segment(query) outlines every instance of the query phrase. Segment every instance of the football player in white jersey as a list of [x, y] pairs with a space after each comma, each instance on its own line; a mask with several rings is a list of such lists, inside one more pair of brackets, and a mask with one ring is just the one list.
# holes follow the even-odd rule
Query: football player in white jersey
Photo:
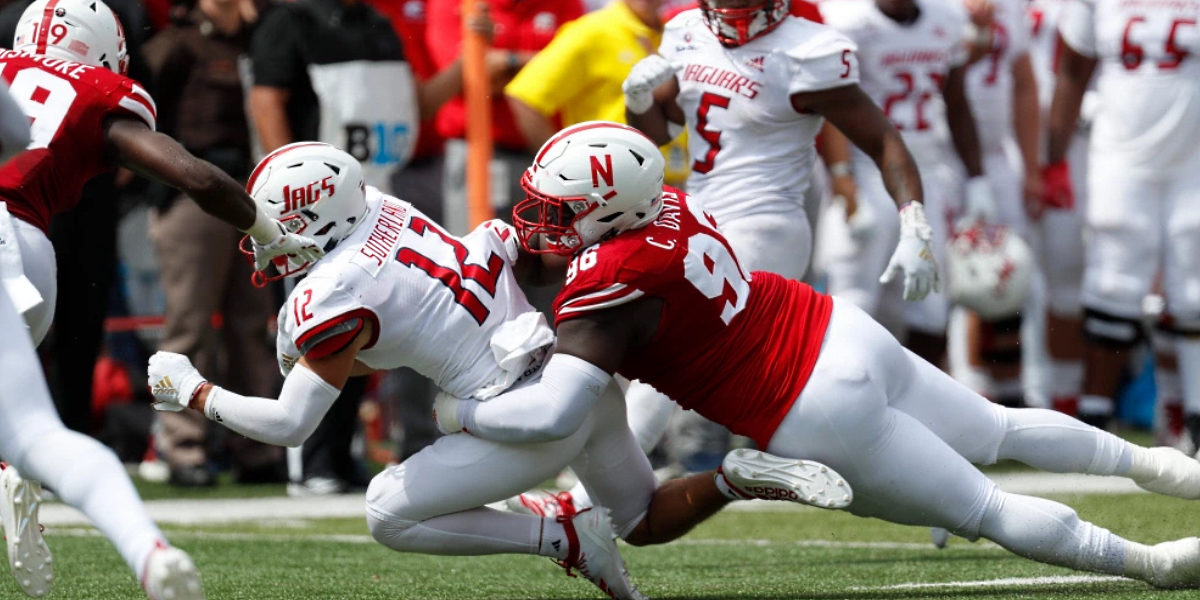
[[1200, 128], [1200, 3], [1157, 0], [1133, 3], [1114, 0], [1079, 0], [1071, 2], [1060, 15], [1059, 32], [1064, 42], [1051, 109], [1047, 159], [1051, 166], [1065, 171], [1065, 159], [1088, 84], [1095, 72], [1098, 103], [1089, 141], [1084, 287], [1085, 376], [1079, 410], [1081, 418], [1103, 426], [1112, 414], [1114, 396], [1130, 350], [1141, 338], [1142, 303], [1160, 272], [1166, 313], [1173, 330], [1186, 411], [1200, 417], [1200, 232], [1200, 156], [1195, 147]]
[[[821, 4], [822, 14], [828, 24], [855, 41], [864, 89], [896, 126], [919, 166], [934, 239], [933, 250], [940, 256], [955, 214], [971, 220], [991, 218], [995, 210], [990, 187], [983, 174], [978, 137], [965, 90], [969, 19], [965, 9], [956, 3], [906, 0], [840, 0]], [[846, 297], [884, 322], [893, 323], [896, 319], [888, 311], [903, 310], [902, 321], [908, 332], [906, 345], [934, 364], [943, 364], [948, 307], [946, 297], [938, 293], [919, 303], [896, 307], [889, 292], [880, 289], [874, 277], [895, 242], [887, 226], [857, 238], [836, 230], [830, 232], [830, 292]], [[858, 204], [876, 215], [886, 216], [888, 199], [879, 171], [870, 157], [856, 149], [849, 158], [858, 191]], [[970, 179], [962, 184], [963, 168]], [[959, 206], [960, 194], [965, 198], [965, 206]]]
[[[158, 410], [194, 409], [244, 435], [268, 443], [296, 446], [312, 433], [350, 375], [407, 366], [432, 379], [447, 396], [484, 398], [539, 381], [555, 339], [541, 312], [534, 310], [518, 287], [518, 278], [534, 283], [551, 273], [539, 257], [519, 252], [515, 231], [498, 220], [488, 222], [462, 238], [452, 236], [409, 204], [365, 186], [358, 160], [326, 143], [304, 142], [282, 147], [261, 161], [246, 184], [258, 204], [296, 232], [313, 237], [330, 252], [315, 262], [296, 259], [276, 264], [281, 275], [305, 274], [279, 312], [278, 357], [286, 378], [278, 399], [244, 397], [206, 382], [183, 355], [159, 351], [151, 358], [148, 373]], [[642, 598], [630, 582], [612, 537], [613, 529], [631, 544], [656, 543], [675, 538], [739, 494], [737, 474], [711, 472], [669, 482], [657, 490], [647, 459], [626, 425], [625, 402], [614, 385], [578, 432], [545, 444], [502, 445], [465, 434], [449, 435], [374, 478], [367, 492], [367, 522], [374, 538], [397, 551], [468, 555], [509, 552], [545, 555], [581, 573], [616, 598]], [[541, 483], [570, 464], [600, 507], [555, 519], [486, 509], [483, 505], [506, 499]], [[801, 478], [771, 491], [808, 499], [813, 485], [836, 486], [837, 474], [816, 464], [787, 461]], [[657, 151], [643, 165], [628, 157], [608, 165], [610, 178], [658, 170], [655, 184], [661, 186], [663, 157]], [[743, 464], [732, 454], [726, 465]]]

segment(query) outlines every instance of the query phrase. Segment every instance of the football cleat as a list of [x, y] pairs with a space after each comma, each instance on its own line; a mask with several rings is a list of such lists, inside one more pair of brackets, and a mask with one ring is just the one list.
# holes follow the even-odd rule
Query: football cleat
[[1200, 588], [1200, 538], [1191, 537], [1178, 540], [1160, 543], [1151, 547], [1151, 555], [1149, 565], [1149, 572], [1146, 577], [1147, 582], [1159, 588]]
[[736, 449], [727, 454], [717, 472], [731, 489], [745, 499], [784, 500], [821, 508], [838, 509], [847, 507], [853, 500], [852, 490], [847, 482], [834, 470], [818, 462], [780, 457], [752, 449]]
[[1137, 485], [1150, 492], [1186, 499], [1200, 499], [1200, 462], [1172, 447], [1157, 447], [1147, 449], [1143, 455], [1153, 464], [1146, 466], [1138, 465], [1135, 471], [1141, 476], [1133, 476], [1131, 470], [1131, 477]]
[[572, 516], [560, 516], [556, 519], [563, 524], [568, 542], [568, 555], [564, 560], [555, 562], [566, 569], [568, 575], [573, 576], [573, 569], [593, 583], [610, 597], [619, 600], [649, 600], [636, 589], [631, 581], [616, 544], [608, 510], [600, 507], [593, 507], [582, 511]]
[[41, 500], [40, 485], [36, 482], [23, 479], [14, 466], [0, 464], [0, 522], [3, 526], [11, 570], [18, 585], [30, 597], [41, 597], [47, 594], [53, 581], [53, 567], [51, 554], [42, 536], [42, 529], [38, 521], [38, 511]]
[[204, 600], [205, 596], [199, 574], [193, 562], [185, 552], [177, 548], [160, 543], [147, 558], [142, 578], [142, 586], [150, 600]]
[[556, 493], [545, 490], [534, 490], [510, 498], [505, 501], [505, 507], [511, 512], [546, 517], [574, 516], [578, 511], [570, 491], [563, 491]]
[[942, 549], [946, 548], [951, 534], [948, 530], [940, 527], [932, 527], [930, 532], [932, 544], [938, 549]]

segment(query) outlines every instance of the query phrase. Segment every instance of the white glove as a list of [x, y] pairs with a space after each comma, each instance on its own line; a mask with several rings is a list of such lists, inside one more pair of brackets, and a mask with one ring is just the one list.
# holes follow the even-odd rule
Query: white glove
[[436, 424], [439, 431], [444, 434], [449, 434], [461, 432], [463, 428], [457, 416], [457, 409], [460, 399], [441, 390], [435, 398], [434, 407], [434, 415]]
[[971, 225], [981, 222], [986, 223], [994, 222], [996, 211], [996, 206], [990, 185], [986, 178], [982, 176], [967, 179], [964, 192], [964, 219]]
[[147, 373], [152, 395], [156, 401], [151, 405], [155, 410], [177, 412], [187, 408], [190, 402], [206, 380], [192, 365], [187, 357], [181, 354], [159, 351], [150, 358]]
[[653, 92], [655, 88], [675, 77], [675, 69], [665, 58], [657, 54], [652, 54], [636, 63], [624, 81], [622, 87], [625, 98], [625, 104], [628, 110], [636, 114], [643, 114], [650, 110], [654, 103]]
[[300, 263], [316, 261], [325, 254], [313, 239], [292, 233], [287, 231], [282, 224], [275, 221], [279, 234], [263, 245], [255, 237], [252, 244], [255, 260], [255, 269], [260, 271], [266, 268], [274, 258], [285, 255], [293, 255]]
[[931, 245], [932, 231], [925, 214], [923, 204], [916, 202], [907, 202], [900, 211], [900, 240], [879, 282], [887, 285], [902, 272], [904, 276], [903, 296], [905, 300], [912, 301], [923, 299], [932, 291], [940, 291], [939, 276]]

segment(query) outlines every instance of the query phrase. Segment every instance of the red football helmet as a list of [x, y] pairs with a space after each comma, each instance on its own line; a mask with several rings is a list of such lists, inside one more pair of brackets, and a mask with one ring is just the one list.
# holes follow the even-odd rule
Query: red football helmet
[[[543, 145], [534, 162], [523, 175], [521, 184], [528, 197], [513, 208], [513, 220], [522, 246], [532, 253], [551, 253], [567, 256], [620, 232], [640, 227], [653, 221], [661, 211], [665, 160], [656, 145], [640, 131], [626, 125], [612, 122], [594, 121], [577, 124], [561, 131]], [[548, 247], [542, 248], [530, 244], [536, 235], [543, 235]], [[522, 216], [527, 211], [536, 211], [536, 216]]]
[[722, 45], [729, 47], [741, 46], [769, 32], [779, 25], [789, 14], [789, 0], [700, 0], [699, 6], [708, 27], [716, 36]]

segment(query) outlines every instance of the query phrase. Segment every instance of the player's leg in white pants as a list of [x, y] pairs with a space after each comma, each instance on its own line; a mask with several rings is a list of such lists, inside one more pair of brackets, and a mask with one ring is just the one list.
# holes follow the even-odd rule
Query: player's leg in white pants
[[20, 250], [23, 272], [41, 296], [42, 302], [26, 311], [23, 316], [35, 346], [39, 345], [46, 335], [53, 320], [56, 304], [57, 282], [57, 268], [54, 248], [48, 237], [38, 228], [20, 219], [12, 218], [11, 220]]
[[1047, 563], [1100, 572], [1144, 577], [1140, 562], [1131, 567], [1127, 558], [1142, 559], [1152, 550], [1125, 540], [1080, 519], [1070, 507], [1051, 501], [1003, 492], [970, 462], [987, 463], [1003, 458], [1019, 460], [1048, 471], [1127, 475], [1148, 451], [1053, 411], [1038, 409], [1008, 409], [990, 403], [900, 346], [884, 329], [856, 308], [835, 298], [833, 315], [811, 378], [792, 409], [766, 447], [773, 454], [817, 460], [840, 472], [856, 492], [850, 512], [903, 524], [940, 526], [971, 539], [983, 536], [1020, 555]]
[[1163, 290], [1170, 327], [1174, 334], [1174, 343], [1186, 414], [1193, 422], [1200, 421], [1200, 261], [1200, 170], [1199, 166], [1177, 176], [1168, 186], [1165, 201], [1163, 226], [1165, 230], [1163, 274]]
[[0, 290], [0, 333], [6, 340], [0, 347], [0, 456], [16, 467], [25, 478], [38, 481], [52, 489], [62, 501], [82, 511], [117, 549], [127, 564], [140, 580], [147, 558], [157, 545], [166, 543], [166, 539], [150, 518], [119, 460], [110, 449], [88, 436], [67, 429], [57, 415], [24, 323], [17, 314], [7, 294]]
[[564, 558], [567, 550], [561, 525], [553, 519], [486, 509], [483, 505], [516, 495], [554, 477], [564, 466], [572, 465], [594, 499], [611, 511], [614, 527], [622, 534], [632, 530], [644, 515], [656, 485], [649, 464], [627, 427], [623, 398], [614, 384], [605, 394], [577, 432], [562, 440], [535, 444], [499, 444], [461, 433], [443, 437], [399, 465], [388, 468], [373, 479], [367, 491], [367, 522], [372, 535], [381, 543], [398, 551], [453, 555], [471, 555], [501, 553], [525, 553]]

